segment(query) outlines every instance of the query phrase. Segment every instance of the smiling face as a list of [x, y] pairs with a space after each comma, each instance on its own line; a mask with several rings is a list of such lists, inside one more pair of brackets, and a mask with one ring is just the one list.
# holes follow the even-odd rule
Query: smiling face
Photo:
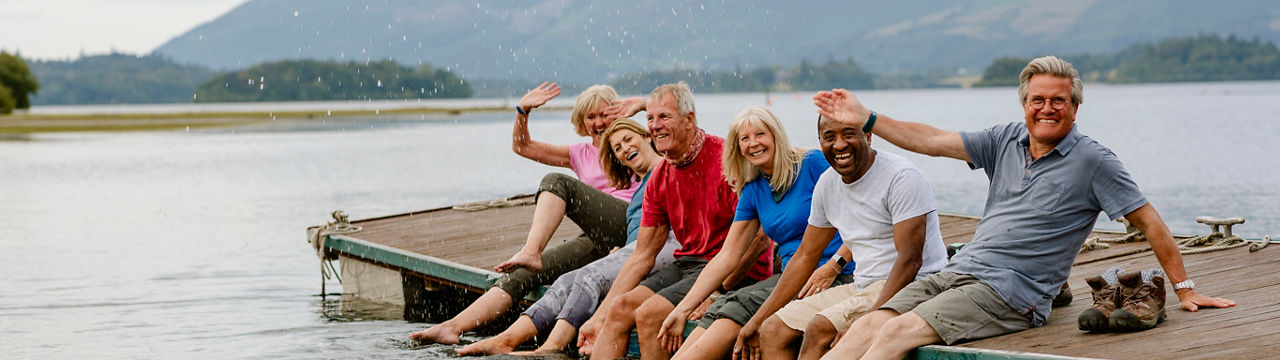
[[607, 103], [599, 102], [583, 115], [583, 126], [591, 137], [594, 145], [599, 146], [601, 143], [601, 137], [603, 133], [609, 126], [613, 122], [614, 118], [609, 118], [604, 115], [606, 108], [610, 105]]
[[741, 155], [745, 157], [749, 162], [762, 170], [766, 174], [772, 175], [772, 167], [774, 160], [774, 139], [773, 134], [764, 128], [759, 128], [747, 121], [742, 124], [738, 129], [737, 140]]
[[842, 176], [842, 180], [847, 184], [852, 183], [861, 177], [869, 169], [873, 162], [875, 153], [869, 146], [870, 134], [863, 133], [858, 124], [831, 120], [824, 117], [819, 121], [819, 138], [821, 148], [826, 159], [833, 169]]
[[696, 132], [693, 112], [681, 117], [678, 111], [674, 95], [668, 93], [661, 96], [658, 101], [649, 101], [646, 106], [647, 117], [649, 129], [658, 151], [665, 157], [669, 159], [679, 159], [689, 147]]
[[613, 153], [616, 159], [636, 173], [641, 174], [647, 173], [651, 166], [650, 160], [658, 157], [650, 144], [650, 138], [642, 135], [630, 130], [623, 129], [621, 130], [616, 130], [610, 135], [608, 143], [612, 146], [609, 150]]
[[[1047, 74], [1038, 74], [1031, 77], [1027, 84], [1027, 96], [1024, 100], [1025, 123], [1032, 143], [1043, 152], [1050, 150], [1070, 132], [1074, 123], [1075, 115], [1079, 105], [1071, 101], [1072, 80], [1068, 78]], [[1065, 100], [1067, 105], [1062, 109], [1054, 109], [1051, 103], [1054, 99]], [[1042, 109], [1035, 109], [1032, 104], [1032, 99], [1045, 99]]]

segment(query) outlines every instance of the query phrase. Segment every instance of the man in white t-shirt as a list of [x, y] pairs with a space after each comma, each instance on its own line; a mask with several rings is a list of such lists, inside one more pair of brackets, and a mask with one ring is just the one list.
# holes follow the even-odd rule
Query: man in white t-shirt
[[[809, 221], [802, 244], [784, 273], [773, 293], [740, 334], [735, 351], [750, 353], [758, 350], [766, 358], [819, 358], [826, 352], [838, 333], [844, 331], [860, 316], [878, 308], [908, 283], [941, 270], [946, 262], [946, 250], [940, 233], [935, 201], [931, 188], [913, 164], [899, 156], [870, 148], [870, 136], [857, 125], [819, 117], [819, 131], [821, 148], [831, 168], [822, 174], [815, 187]], [[797, 295], [820, 260], [822, 249], [821, 239], [830, 239], [837, 231], [853, 253], [855, 283], [836, 287], [788, 304]], [[843, 266], [846, 260], [837, 255], [828, 262], [832, 266]], [[753, 349], [757, 330], [770, 335], [758, 339], [760, 350]]]

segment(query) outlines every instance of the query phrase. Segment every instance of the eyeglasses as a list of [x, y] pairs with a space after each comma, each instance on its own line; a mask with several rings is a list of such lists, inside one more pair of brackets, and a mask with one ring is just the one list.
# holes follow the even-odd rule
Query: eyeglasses
[[1064, 98], [1056, 97], [1051, 99], [1047, 99], [1042, 97], [1034, 97], [1027, 101], [1033, 109], [1042, 109], [1046, 103], [1050, 103], [1053, 109], [1057, 110], [1061, 110], [1065, 108], [1068, 100]]

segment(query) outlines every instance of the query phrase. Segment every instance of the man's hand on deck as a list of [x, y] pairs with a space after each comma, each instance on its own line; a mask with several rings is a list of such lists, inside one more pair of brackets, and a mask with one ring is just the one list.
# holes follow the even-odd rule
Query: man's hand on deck
[[1234, 301], [1228, 299], [1205, 296], [1197, 293], [1191, 289], [1176, 291], [1180, 301], [1181, 306], [1184, 310], [1193, 312], [1197, 311], [1202, 307], [1225, 308], [1237, 305]]

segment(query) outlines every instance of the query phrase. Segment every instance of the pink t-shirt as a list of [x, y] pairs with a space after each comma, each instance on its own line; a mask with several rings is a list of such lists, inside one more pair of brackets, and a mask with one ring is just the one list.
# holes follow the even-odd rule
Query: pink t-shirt
[[[694, 256], [710, 260], [720, 251], [735, 216], [738, 196], [726, 182], [722, 174], [721, 156], [725, 139], [708, 134], [701, 151], [690, 164], [680, 168], [673, 167], [666, 160], [651, 173], [644, 197], [642, 227], [669, 225], [683, 247], [674, 253], [677, 258], [685, 256]], [[759, 257], [746, 276], [756, 280], [768, 279], [772, 272], [772, 251], [766, 251]]]
[[589, 142], [569, 144], [570, 167], [580, 181], [626, 202], [630, 202], [637, 186], [633, 183], [625, 189], [617, 189], [610, 185], [608, 177], [600, 166], [599, 159], [599, 148]]

